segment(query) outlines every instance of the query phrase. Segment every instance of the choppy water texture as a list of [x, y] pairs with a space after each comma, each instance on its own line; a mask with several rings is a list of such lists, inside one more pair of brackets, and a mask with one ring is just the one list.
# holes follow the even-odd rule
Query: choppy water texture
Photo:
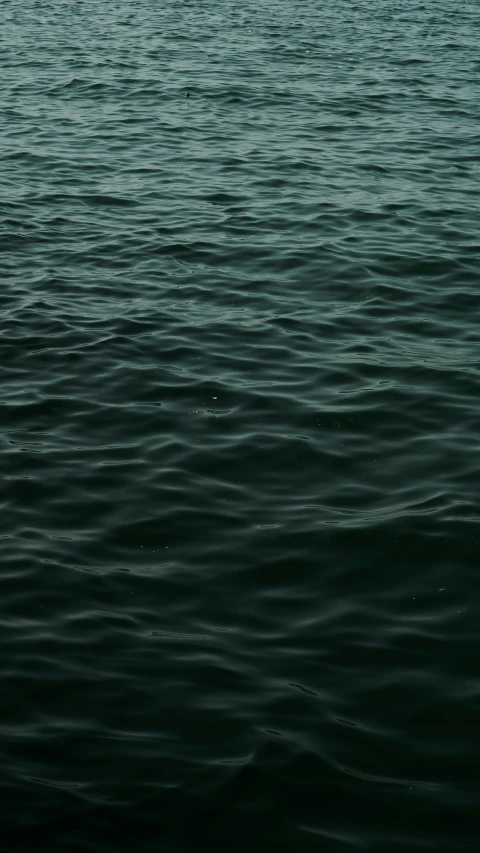
[[404, 0], [229, 2], [5, 0], [2, 5], [1, 170], [1, 617], [0, 820], [4, 850], [58, 853], [284, 851], [329, 853], [478, 850], [480, 805], [479, 552], [480, 399], [479, 222], [479, 3]]

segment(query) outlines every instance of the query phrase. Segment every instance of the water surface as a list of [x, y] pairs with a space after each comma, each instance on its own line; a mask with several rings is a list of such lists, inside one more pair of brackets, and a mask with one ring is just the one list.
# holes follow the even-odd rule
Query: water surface
[[0, 257], [2, 469], [1, 681], [0, 737], [3, 839], [12, 851], [186, 853], [254, 850], [328, 853], [430, 851], [457, 853], [478, 850], [480, 681], [478, 676], [479, 630], [480, 319], [479, 302], [479, 3], [384, 1], [231, 2], [4, 0], [2, 31]]

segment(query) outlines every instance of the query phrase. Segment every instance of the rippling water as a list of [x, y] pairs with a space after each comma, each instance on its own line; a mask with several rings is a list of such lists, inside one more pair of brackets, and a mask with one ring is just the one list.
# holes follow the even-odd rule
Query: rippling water
[[155, 851], [185, 853], [255, 849], [330, 853], [477, 850], [480, 800], [479, 557], [480, 393], [479, 226], [479, 2], [393, 0], [232, 2], [4, 0], [1, 34], [1, 463], [1, 827], [9, 851]]

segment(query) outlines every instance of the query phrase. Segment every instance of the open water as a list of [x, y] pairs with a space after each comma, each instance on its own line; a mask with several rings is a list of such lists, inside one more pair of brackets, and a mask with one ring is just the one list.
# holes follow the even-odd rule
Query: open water
[[0, 815], [2, 850], [23, 853], [215, 853], [255, 851], [294, 853], [459, 853], [479, 850], [480, 778], [479, 572], [480, 392], [480, 120], [479, 3], [448, 0], [161, 1], [151, 0], [3, 0], [1, 31], [1, 340]]

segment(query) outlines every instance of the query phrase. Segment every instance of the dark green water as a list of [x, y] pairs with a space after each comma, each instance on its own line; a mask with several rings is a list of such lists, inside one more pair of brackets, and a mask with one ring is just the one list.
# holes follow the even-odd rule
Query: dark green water
[[215, 2], [4, 0], [2, 5], [0, 119], [1, 425], [1, 597], [0, 827], [3, 851], [63, 853], [331, 852], [478, 851], [480, 802], [479, 547], [480, 411], [480, 120], [479, 3], [438, 0]]

